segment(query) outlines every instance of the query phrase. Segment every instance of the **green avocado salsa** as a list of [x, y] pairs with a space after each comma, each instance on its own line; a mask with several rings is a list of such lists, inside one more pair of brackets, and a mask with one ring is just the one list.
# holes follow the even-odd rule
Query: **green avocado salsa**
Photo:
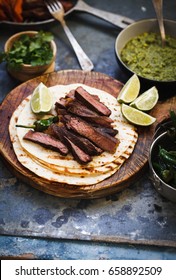
[[120, 56], [121, 54], [121, 59], [126, 66], [134, 72], [139, 75], [146, 78], [159, 81], [176, 81], [176, 39], [170, 36], [166, 36], [166, 42], [165, 47], [162, 47], [160, 35], [155, 33], [146, 33], [148, 32], [142, 34], [131, 39], [125, 46], [122, 50]]

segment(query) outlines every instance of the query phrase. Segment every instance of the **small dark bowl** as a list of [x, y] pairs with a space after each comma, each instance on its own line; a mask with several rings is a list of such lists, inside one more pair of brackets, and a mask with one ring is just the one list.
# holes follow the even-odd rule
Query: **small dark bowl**
[[172, 146], [173, 146], [173, 141], [171, 141], [167, 134], [167, 131], [165, 131], [165, 132], [159, 135], [153, 142], [150, 149], [149, 156], [149, 164], [150, 174], [150, 178], [154, 186], [158, 193], [159, 193], [163, 196], [171, 201], [176, 203], [176, 188], [175, 188], [168, 184], [163, 181], [155, 171], [152, 163], [153, 161], [156, 157], [158, 153], [159, 146], [161, 146], [166, 149]]
[[[126, 72], [128, 78], [129, 77], [131, 76], [135, 73], [127, 67], [121, 59], [120, 55], [121, 51], [129, 40], [136, 36], [137, 36], [145, 32], [150, 32], [159, 33], [159, 29], [157, 20], [155, 19], [146, 19], [144, 20], [138, 21], [131, 24], [120, 32], [116, 39], [115, 44], [115, 51], [118, 62], [122, 70]], [[141, 90], [145, 91], [146, 90], [155, 85], [159, 92], [159, 95], [160, 99], [166, 99], [171, 96], [175, 95], [176, 83], [176, 81], [158, 81], [154, 79], [153, 80], [145, 78], [139, 75], [137, 76], [139, 77], [141, 84]], [[164, 20], [164, 23], [166, 34], [176, 38], [176, 21], [168, 20]]]

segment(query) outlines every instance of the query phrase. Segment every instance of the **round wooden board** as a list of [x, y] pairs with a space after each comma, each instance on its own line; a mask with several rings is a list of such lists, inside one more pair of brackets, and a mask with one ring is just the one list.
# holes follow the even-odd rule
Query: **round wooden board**
[[85, 198], [83, 199], [97, 198], [110, 195], [119, 191], [127, 187], [134, 182], [141, 173], [147, 163], [149, 151], [156, 126], [160, 122], [165, 119], [168, 118], [169, 110], [175, 106], [176, 102], [176, 96], [165, 101], [158, 103], [150, 114], [158, 119], [155, 124], [149, 127], [138, 127], [137, 131], [139, 135], [138, 141], [131, 156], [115, 174], [107, 179], [97, 184], [88, 186], [76, 186], [71, 184], [56, 183], [52, 183], [37, 176], [24, 167], [19, 163], [13, 150], [8, 131], [9, 121], [13, 112], [26, 96], [28, 96], [41, 81], [48, 87], [60, 84], [82, 83], [105, 91], [117, 97], [119, 92], [122, 87], [122, 83], [104, 74], [96, 72], [86, 72], [79, 70], [65, 70], [63, 71], [55, 72], [44, 75], [31, 80], [24, 83], [12, 90], [6, 97], [2, 103], [0, 109], [1, 130], [0, 131], [0, 152], [9, 168], [19, 179], [42, 191], [55, 196], [69, 198]]

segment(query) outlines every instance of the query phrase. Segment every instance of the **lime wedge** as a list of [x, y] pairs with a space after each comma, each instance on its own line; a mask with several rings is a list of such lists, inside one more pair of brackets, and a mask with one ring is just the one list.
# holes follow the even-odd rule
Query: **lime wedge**
[[130, 103], [136, 99], [139, 93], [140, 87], [140, 82], [138, 77], [135, 73], [125, 84], [121, 90], [118, 96], [117, 101], [120, 103]]
[[154, 86], [149, 89], [136, 98], [130, 105], [131, 106], [139, 110], [144, 111], [148, 111], [152, 109], [156, 104], [159, 98], [158, 91], [156, 87]]
[[144, 126], [148, 126], [152, 124], [156, 121], [156, 119], [148, 114], [138, 110], [128, 105], [124, 104], [122, 104], [121, 108], [123, 116], [130, 122], [137, 125]]
[[34, 90], [32, 94], [31, 101], [31, 108], [34, 113], [49, 112], [51, 110], [53, 103], [52, 95], [49, 89], [41, 82]]

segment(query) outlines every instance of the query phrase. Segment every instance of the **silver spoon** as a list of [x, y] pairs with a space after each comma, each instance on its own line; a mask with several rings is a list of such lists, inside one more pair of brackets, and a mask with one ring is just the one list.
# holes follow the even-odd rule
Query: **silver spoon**
[[162, 43], [162, 47], [166, 46], [165, 45], [166, 36], [165, 35], [165, 30], [163, 20], [163, 12], [162, 14], [163, 6], [163, 0], [152, 0], [153, 4], [157, 17], [160, 31]]

